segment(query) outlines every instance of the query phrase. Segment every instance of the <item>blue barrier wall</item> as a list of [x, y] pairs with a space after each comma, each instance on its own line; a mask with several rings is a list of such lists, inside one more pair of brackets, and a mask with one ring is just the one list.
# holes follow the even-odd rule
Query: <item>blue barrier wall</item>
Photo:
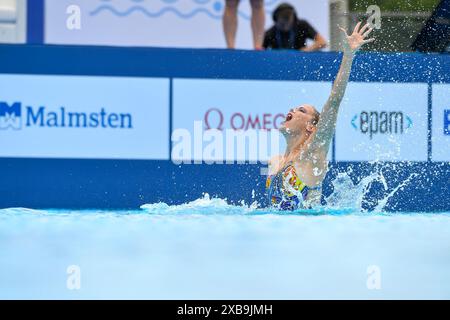
[[[1, 176], [0, 185], [0, 207], [63, 208], [138, 208], [140, 204], [162, 201], [172, 204], [181, 203], [199, 198], [204, 192], [236, 202], [243, 200], [248, 203], [254, 200], [264, 203], [264, 177], [260, 175], [261, 165], [176, 165], [171, 162], [169, 153], [166, 159], [142, 160], [60, 159], [21, 157], [0, 157]], [[151, 48], [69, 47], [63, 46], [19, 46], [5, 45], [0, 47], [0, 74], [91, 76], [174, 78], [271, 80], [332, 81], [338, 69], [340, 55], [335, 53], [262, 52], [246, 51], [165, 49]], [[388, 210], [417, 211], [450, 210], [450, 165], [448, 161], [433, 162], [432, 88], [434, 84], [450, 83], [450, 59], [449, 55], [387, 54], [361, 53], [356, 58], [351, 77], [352, 82], [409, 83], [425, 83], [428, 87], [428, 108], [425, 115], [426, 139], [425, 161], [378, 163], [337, 161], [333, 148], [329, 173], [324, 184], [324, 194], [329, 195], [333, 190], [331, 182], [338, 172], [352, 170], [351, 177], [356, 181], [376, 170], [382, 172], [388, 183], [386, 190], [376, 181], [371, 184], [363, 206], [370, 209], [376, 205], [376, 200], [382, 198], [413, 174], [412, 182], [407, 184], [390, 198], [386, 206]], [[172, 79], [170, 85], [168, 136], [173, 131]], [[0, 130], [0, 145], [5, 145], [2, 140]]]

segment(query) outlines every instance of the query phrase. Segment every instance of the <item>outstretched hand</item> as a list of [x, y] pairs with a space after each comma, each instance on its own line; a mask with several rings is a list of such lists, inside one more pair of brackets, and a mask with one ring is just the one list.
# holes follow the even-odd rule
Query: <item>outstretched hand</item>
[[353, 54], [360, 49], [361, 46], [367, 43], [373, 42], [375, 40], [374, 38], [366, 39], [373, 29], [367, 22], [361, 29], [360, 27], [362, 22], [358, 22], [354, 29], [352, 34], [348, 35], [346, 30], [339, 26], [340, 30], [345, 33], [345, 38], [343, 42], [343, 52], [349, 54]]

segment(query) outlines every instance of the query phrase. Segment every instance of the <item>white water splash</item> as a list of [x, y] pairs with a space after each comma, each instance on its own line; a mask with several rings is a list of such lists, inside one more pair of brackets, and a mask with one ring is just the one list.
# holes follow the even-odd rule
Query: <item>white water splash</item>
[[140, 207], [148, 213], [157, 214], [165, 213], [166, 214], [237, 214], [250, 213], [254, 211], [258, 208], [258, 204], [256, 200], [252, 204], [248, 205], [243, 201], [241, 201], [239, 206], [228, 204], [227, 199], [215, 198], [216, 197], [211, 198], [208, 193], [205, 193], [203, 197], [187, 203], [178, 205], [169, 205], [165, 203], [145, 204]]
[[362, 200], [369, 184], [371, 181], [375, 180], [376, 177], [375, 173], [369, 176], [362, 179], [358, 184], [354, 184], [349, 175], [345, 172], [341, 172], [337, 174], [337, 176], [332, 182], [334, 190], [330, 196], [326, 198], [327, 206], [332, 207], [348, 208], [359, 209], [362, 207]]
[[[294, 212], [283, 212], [283, 214], [310, 214], [314, 215], [319, 214], [338, 214], [361, 213], [366, 211], [363, 207], [363, 200], [373, 208], [370, 212], [377, 213], [382, 213], [387, 203], [398, 191], [403, 189], [418, 174], [412, 174], [397, 186], [396, 186], [380, 200], [367, 197], [371, 184], [375, 182], [381, 183], [385, 192], [389, 190], [387, 181], [380, 168], [376, 168], [372, 173], [361, 179], [358, 183], [354, 183], [350, 177], [352, 170], [351, 168], [346, 172], [339, 172], [334, 180], [331, 182], [334, 189], [333, 193], [325, 199], [327, 205], [323, 206], [318, 206], [313, 209], [301, 209]], [[200, 214], [204, 215], [221, 214], [254, 214], [271, 213], [275, 214], [280, 213], [274, 209], [261, 209], [259, 204], [255, 198], [255, 194], [253, 189], [252, 196], [252, 204], [246, 204], [243, 199], [238, 205], [229, 204], [226, 199], [211, 197], [206, 193], [200, 198], [193, 201], [178, 205], [169, 205], [165, 203], [144, 204], [140, 208], [147, 213], [154, 214]]]
[[412, 179], [418, 176], [418, 174], [414, 173], [407, 178], [407, 179], [397, 186], [386, 196], [381, 200], [379, 201], [377, 206], [375, 207], [374, 212], [381, 212], [384, 208], [387, 202], [398, 190], [402, 190]]
[[351, 169], [347, 172], [339, 172], [336, 177], [332, 182], [334, 190], [332, 194], [325, 199], [327, 203], [327, 207], [339, 208], [343, 209], [346, 208], [353, 209], [356, 211], [365, 211], [363, 208], [363, 200], [377, 206], [372, 212], [381, 213], [385, 207], [387, 203], [398, 191], [403, 189], [414, 177], [419, 176], [415, 172], [402, 182], [380, 200], [374, 199], [367, 199], [366, 195], [369, 191], [370, 185], [375, 182], [380, 182], [382, 185], [385, 192], [389, 189], [386, 179], [381, 170], [378, 168], [369, 175], [363, 178], [357, 183], [355, 184], [350, 177]]

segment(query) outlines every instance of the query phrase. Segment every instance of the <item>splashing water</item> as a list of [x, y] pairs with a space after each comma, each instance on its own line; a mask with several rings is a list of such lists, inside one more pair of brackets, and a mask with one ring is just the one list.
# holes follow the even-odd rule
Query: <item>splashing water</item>
[[[144, 204], [140, 208], [147, 213], [154, 214], [222, 214], [228, 215], [239, 214], [253, 215], [264, 214], [276, 214], [311, 215], [326, 214], [333, 215], [366, 213], [368, 210], [363, 208], [363, 202], [366, 201], [374, 206], [370, 213], [377, 214], [387, 214], [383, 210], [390, 199], [399, 191], [409, 184], [418, 174], [414, 172], [407, 178], [389, 191], [388, 184], [384, 175], [380, 168], [372, 172], [367, 176], [363, 177], [359, 182], [355, 183], [350, 176], [352, 170], [350, 167], [347, 172], [341, 172], [337, 173], [336, 178], [332, 181], [333, 191], [329, 196], [325, 198], [326, 205], [321, 205], [311, 209], [301, 209], [291, 212], [280, 211], [270, 208], [262, 208], [258, 201], [254, 200], [252, 204], [247, 204], [242, 200], [239, 205], [228, 204], [227, 199], [215, 198], [211, 198], [208, 193], [204, 193], [203, 197], [190, 202], [178, 205], [169, 205], [165, 203]], [[367, 199], [370, 186], [375, 182], [379, 182], [383, 186], [383, 190], [387, 192], [382, 199]], [[255, 193], [253, 189], [252, 194], [252, 199], [255, 199]]]
[[[416, 173], [411, 173], [407, 178], [400, 182], [395, 186], [391, 186], [391, 190], [389, 191], [388, 183], [386, 178], [382, 171], [382, 168], [375, 160], [369, 164], [375, 164], [375, 170], [368, 175], [360, 179], [360, 181], [355, 183], [351, 178], [350, 175], [353, 171], [351, 167], [348, 168], [346, 172], [338, 172], [335, 179], [331, 183], [333, 187], [333, 191], [329, 196], [325, 198], [328, 209], [337, 208], [353, 210], [356, 212], [364, 212], [369, 211], [362, 206], [364, 202], [372, 206], [371, 213], [383, 213], [388, 202], [391, 199], [395, 196], [397, 192], [402, 190], [420, 174]], [[380, 183], [383, 189], [384, 195], [381, 199], [377, 199], [368, 197], [371, 185], [375, 183]]]
[[179, 205], [173, 205], [171, 206], [165, 203], [147, 204], [142, 205], [141, 207], [145, 212], [153, 214], [224, 214], [228, 215], [237, 214], [245, 214], [255, 212], [257, 208], [257, 201], [248, 206], [242, 201], [240, 206], [231, 205], [227, 203], [226, 199], [214, 198], [210, 198], [209, 194], [205, 193], [203, 197], [187, 203]]
[[[414, 178], [418, 176], [418, 174], [417, 173], [413, 173], [405, 180], [400, 184], [393, 189], [390, 193], [381, 200], [380, 200], [378, 204], [374, 210], [376, 212], [381, 212], [386, 205], [389, 199], [393, 197], [395, 193], [403, 188]], [[387, 190], [387, 186], [384, 177], [383, 178], [383, 184], [385, 188], [385, 190]]]
[[257, 201], [255, 201], [248, 205], [242, 200], [239, 205], [234, 205], [227, 203], [226, 199], [216, 198], [211, 198], [208, 193], [205, 193], [203, 197], [180, 205], [169, 205], [165, 203], [146, 204], [141, 206], [141, 208], [144, 212], [155, 215], [264, 215], [268, 214], [275, 215], [320, 215], [324, 214], [335, 215], [357, 213], [354, 208], [332, 208], [328, 206], [319, 206], [313, 209], [299, 209], [295, 211], [291, 211], [287, 212], [278, 210], [273, 208], [262, 208]]

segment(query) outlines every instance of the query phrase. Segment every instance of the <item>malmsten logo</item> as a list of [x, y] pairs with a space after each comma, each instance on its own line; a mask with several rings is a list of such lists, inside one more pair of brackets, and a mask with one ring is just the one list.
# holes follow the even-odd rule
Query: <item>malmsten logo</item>
[[106, 128], [129, 129], [133, 129], [132, 119], [132, 115], [128, 113], [111, 113], [102, 108], [97, 112], [73, 112], [67, 111], [65, 107], [61, 107], [56, 110], [49, 111], [43, 106], [35, 108], [27, 105], [22, 111], [22, 102], [15, 102], [11, 104], [0, 101], [0, 129], [7, 129], [9, 128], [18, 130], [24, 127], [31, 127], [35, 126], [40, 127], [73, 128]]

